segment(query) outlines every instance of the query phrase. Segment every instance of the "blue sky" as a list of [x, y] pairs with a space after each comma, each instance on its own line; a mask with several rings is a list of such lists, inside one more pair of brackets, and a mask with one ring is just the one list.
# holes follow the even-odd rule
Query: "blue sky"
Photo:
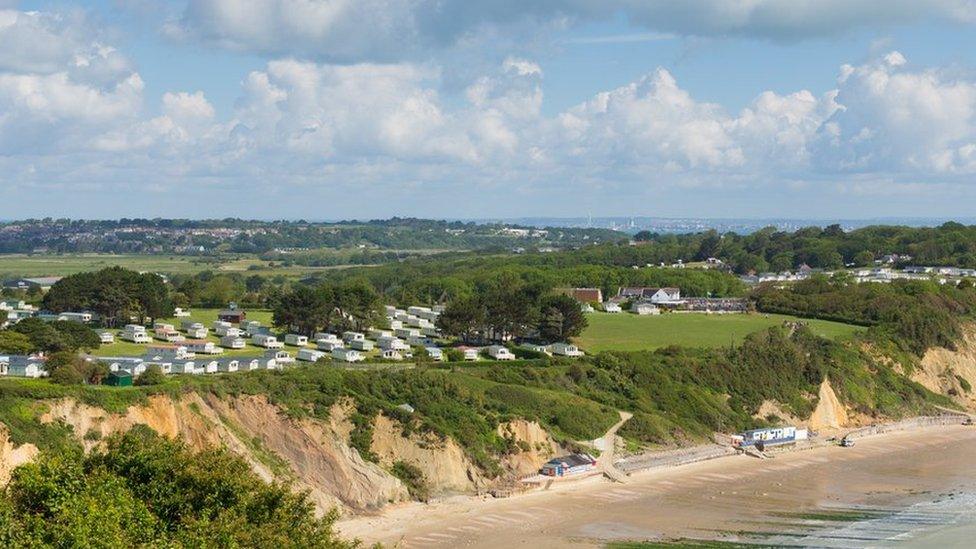
[[139, 216], [297, 218], [574, 216], [578, 215], [838, 218], [970, 215], [976, 184], [976, 3], [971, 0], [794, 0], [591, 1], [575, 0], [464, 2], [453, 0], [105, 0], [86, 2], [0, 0], [0, 219], [36, 216], [105, 217]]

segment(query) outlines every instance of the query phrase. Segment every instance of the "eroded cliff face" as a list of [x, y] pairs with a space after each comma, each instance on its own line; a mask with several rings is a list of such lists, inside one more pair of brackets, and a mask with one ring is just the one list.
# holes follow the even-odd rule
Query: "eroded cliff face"
[[245, 459], [256, 473], [267, 481], [286, 480], [293, 482], [296, 489], [308, 490], [311, 498], [322, 512], [337, 506], [356, 512], [366, 511], [408, 498], [407, 488], [379, 465], [365, 461], [357, 452], [346, 444], [349, 428], [342, 405], [335, 407], [333, 417], [328, 421], [289, 419], [262, 396], [247, 396], [222, 399], [212, 395], [201, 396], [192, 392], [176, 400], [166, 396], [152, 396], [146, 405], [131, 407], [123, 414], [114, 414], [69, 399], [52, 402], [42, 421], [63, 421], [71, 426], [88, 450], [101, 443], [106, 436], [125, 431], [138, 424], [147, 426], [164, 436], [181, 439], [198, 449], [220, 444]]
[[918, 367], [911, 374], [910, 378], [934, 392], [947, 395], [970, 411], [976, 411], [976, 324], [969, 323], [963, 327], [963, 338], [957, 345], [956, 351], [940, 347], [929, 349], [922, 358]]
[[32, 444], [28, 443], [16, 446], [9, 440], [9, 432], [5, 426], [0, 425], [0, 486], [5, 485], [10, 481], [12, 470], [18, 466], [30, 461], [37, 455], [38, 451], [37, 447]]

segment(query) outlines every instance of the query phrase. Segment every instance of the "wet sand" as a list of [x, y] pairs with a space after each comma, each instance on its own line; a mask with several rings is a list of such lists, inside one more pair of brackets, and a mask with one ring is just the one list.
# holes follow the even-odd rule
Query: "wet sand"
[[[635, 473], [624, 483], [614, 483], [602, 478], [585, 479], [506, 499], [459, 497], [428, 505], [412, 503], [392, 507], [377, 517], [358, 517], [343, 521], [337, 526], [344, 535], [396, 547], [592, 547], [611, 541], [685, 538], [708, 539], [752, 539], [769, 534], [804, 533], [831, 526], [819, 519], [819, 513], [869, 508], [875, 512], [894, 513], [950, 492], [976, 492], [976, 469], [971, 458], [976, 455], [976, 427], [946, 426], [875, 436], [859, 440], [855, 448], [826, 447], [782, 454], [768, 461], [739, 455], [685, 466]], [[897, 528], [857, 534], [863, 538], [838, 538], [839, 546], [870, 545], [905, 534]]]

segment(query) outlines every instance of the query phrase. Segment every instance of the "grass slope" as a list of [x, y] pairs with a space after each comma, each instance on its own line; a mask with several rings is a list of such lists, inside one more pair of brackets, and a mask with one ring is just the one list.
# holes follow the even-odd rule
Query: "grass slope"
[[855, 326], [831, 321], [801, 319], [792, 316], [772, 314], [711, 315], [699, 314], [666, 314], [655, 316], [640, 316], [629, 314], [592, 313], [587, 315], [589, 326], [576, 341], [579, 346], [591, 353], [609, 350], [626, 351], [651, 350], [672, 345], [713, 348], [739, 344], [748, 334], [779, 325], [788, 320], [806, 322], [816, 335], [832, 339], [847, 336], [861, 329]]

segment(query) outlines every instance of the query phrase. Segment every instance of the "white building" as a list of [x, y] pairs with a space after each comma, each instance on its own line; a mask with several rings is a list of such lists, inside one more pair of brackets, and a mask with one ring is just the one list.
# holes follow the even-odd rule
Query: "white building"
[[386, 360], [390, 360], [399, 361], [403, 360], [403, 357], [399, 351], [390, 349], [382, 351], [382, 358]]
[[183, 344], [189, 352], [203, 354], [210, 354], [210, 355], [223, 353], [223, 349], [217, 346], [214, 342], [205, 340], [196, 340], [192, 341], [188, 341]]
[[342, 333], [342, 338], [346, 343], [350, 343], [354, 341], [360, 341], [365, 340], [365, 334], [357, 332], [347, 331]]
[[322, 351], [307, 348], [303, 348], [298, 350], [296, 358], [301, 361], [311, 362], [315, 362], [322, 358], [326, 357], [326, 353]]
[[610, 302], [605, 302], [604, 305], [604, 311], [608, 313], [622, 313], [622, 308], [618, 303]]
[[506, 347], [501, 345], [490, 345], [487, 349], [489, 356], [496, 360], [513, 360], [517, 357]]
[[638, 315], [656, 315], [660, 314], [660, 309], [655, 305], [648, 302], [640, 302], [632, 304], [631, 309], [632, 312]]
[[183, 318], [191, 316], [191, 312], [189, 310], [185, 310], [182, 308], [178, 307], [174, 309], [174, 317], [179, 318]]
[[519, 346], [522, 348], [533, 352], [540, 353], [551, 356], [552, 353], [549, 347], [545, 345], [530, 343], [524, 343]]
[[578, 349], [575, 345], [568, 343], [553, 343], [551, 346], [552, 353], [559, 356], [576, 357], [583, 356], [584, 353]]
[[231, 349], [243, 349], [246, 345], [246, 341], [242, 338], [238, 336], [227, 335], [220, 338], [220, 346]]
[[293, 334], [287, 334], [284, 336], [285, 344], [292, 346], [296, 346], [303, 347], [308, 344], [308, 337], [303, 335]]
[[100, 341], [100, 343], [105, 344], [110, 344], [114, 343], [115, 336], [111, 332], [107, 331], [100, 331], [96, 333], [98, 333]]
[[409, 349], [409, 345], [399, 338], [389, 335], [385, 335], [378, 338], [376, 343], [379, 348], [385, 350], [395, 350], [400, 351]]
[[477, 348], [467, 347], [460, 347], [457, 349], [462, 352], [464, 360], [469, 361], [475, 361], [479, 359], [479, 351]]
[[254, 334], [251, 338], [252, 344], [269, 349], [279, 349], [284, 346], [282, 342], [278, 341], [275, 336], [268, 334]]
[[150, 343], [152, 340], [147, 333], [145, 327], [140, 325], [129, 324], [120, 332], [119, 336], [121, 340], [137, 343]]
[[288, 351], [280, 350], [270, 349], [264, 353], [264, 358], [268, 358], [273, 359], [279, 364], [287, 364], [294, 363], [295, 360]]
[[331, 339], [316, 339], [316, 345], [317, 349], [323, 351], [327, 352], [331, 352], [336, 349], [344, 348], [344, 344], [343, 342]]
[[443, 361], [445, 358], [442, 349], [435, 347], [426, 347], [425, 349], [428, 355], [432, 360], [437, 361]]
[[349, 345], [353, 349], [366, 352], [372, 350], [376, 344], [373, 341], [364, 339], [357, 339], [350, 341]]
[[336, 348], [331, 351], [333, 358], [340, 361], [352, 363], [364, 360], [364, 356], [358, 351], [354, 349], [348, 349], [339, 347], [341, 348]]

